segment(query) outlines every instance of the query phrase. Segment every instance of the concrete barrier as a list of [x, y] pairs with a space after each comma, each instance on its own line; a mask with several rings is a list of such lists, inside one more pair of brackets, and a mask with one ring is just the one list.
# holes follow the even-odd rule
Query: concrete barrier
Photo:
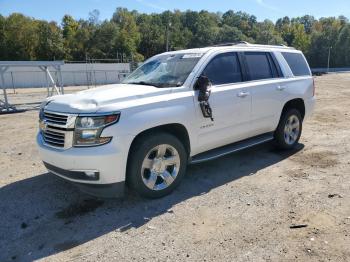
[[336, 72], [348, 72], [350, 71], [350, 67], [346, 67], [348, 68], [328, 68], [330, 69], [326, 68], [313, 68], [310, 70], [314, 73], [319, 73]]
[[[118, 83], [130, 73], [130, 63], [75, 63], [73, 64], [65, 64], [61, 66], [62, 77], [64, 86], [88, 85], [87, 86]], [[19, 88], [42, 87], [47, 87], [47, 82], [46, 77], [44, 72], [37, 68], [21, 67], [8, 68], [10, 69], [4, 74], [5, 80], [5, 88]], [[57, 72], [53, 69], [50, 71], [55, 80], [57, 80]]]

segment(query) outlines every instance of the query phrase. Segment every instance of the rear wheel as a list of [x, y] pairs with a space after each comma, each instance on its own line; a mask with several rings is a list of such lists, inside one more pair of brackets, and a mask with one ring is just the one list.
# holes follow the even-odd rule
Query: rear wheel
[[302, 118], [300, 112], [296, 109], [287, 109], [282, 115], [279, 123], [274, 135], [277, 146], [282, 149], [290, 149], [294, 147], [298, 142], [300, 138], [302, 130]]
[[128, 185], [143, 196], [151, 198], [156, 198], [164, 196], [173, 191], [178, 185], [186, 172], [187, 162], [187, 153], [182, 143], [173, 135], [165, 133], [156, 133], [158, 134], [144, 136], [137, 138], [131, 151], [129, 156], [127, 178]]

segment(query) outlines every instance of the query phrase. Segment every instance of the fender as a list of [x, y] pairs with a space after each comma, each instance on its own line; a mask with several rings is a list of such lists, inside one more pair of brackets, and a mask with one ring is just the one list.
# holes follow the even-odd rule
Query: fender
[[[195, 124], [197, 117], [195, 113], [193, 97], [194, 93], [192, 90], [187, 92], [180, 92], [185, 95], [176, 96], [174, 99], [169, 99], [165, 101], [159, 101], [149, 104], [125, 109], [121, 111], [120, 121], [116, 124], [106, 128], [101, 135], [124, 136], [130, 136], [134, 137], [146, 130], [168, 124], [182, 124], [186, 129], [188, 134], [191, 147], [197, 144], [196, 127], [199, 126]], [[169, 94], [167, 98], [170, 98], [176, 94]]]

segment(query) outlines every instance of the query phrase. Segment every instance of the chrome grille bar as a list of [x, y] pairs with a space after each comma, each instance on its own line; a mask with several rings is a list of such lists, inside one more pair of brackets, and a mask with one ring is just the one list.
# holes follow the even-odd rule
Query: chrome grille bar
[[44, 124], [44, 128], [41, 129], [41, 132], [44, 143], [48, 146], [53, 147], [59, 149], [67, 149], [72, 147], [73, 133], [75, 123], [76, 115], [46, 111], [44, 111], [43, 119], [42, 121]]
[[44, 112], [44, 117], [47, 123], [51, 123], [55, 124], [66, 125], [68, 117], [68, 115], [64, 115], [55, 113], [52, 113]]

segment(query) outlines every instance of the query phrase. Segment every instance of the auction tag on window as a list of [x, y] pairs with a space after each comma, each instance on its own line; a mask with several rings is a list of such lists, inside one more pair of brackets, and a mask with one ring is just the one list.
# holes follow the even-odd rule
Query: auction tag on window
[[184, 54], [182, 58], [182, 59], [191, 58], [199, 58], [203, 56], [203, 53], [193, 53], [189, 54]]

